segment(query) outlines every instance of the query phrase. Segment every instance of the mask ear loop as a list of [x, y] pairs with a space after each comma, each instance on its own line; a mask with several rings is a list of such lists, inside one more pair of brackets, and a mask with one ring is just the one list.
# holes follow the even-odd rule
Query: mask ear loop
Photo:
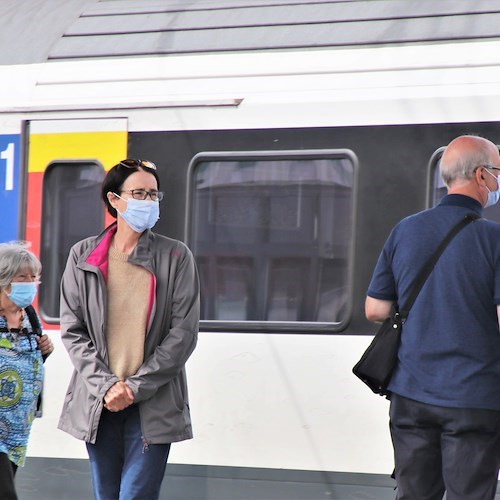
[[[483, 174], [484, 167], [479, 166], [475, 168], [473, 172], [474, 172], [475, 177], [478, 187], [478, 189], [482, 189], [486, 188], [487, 193], [486, 196], [486, 200], [481, 202], [483, 208], [488, 201], [489, 195], [490, 190], [486, 184], [485, 178]], [[480, 191], [481, 198], [483, 195], [483, 191]]]
[[[488, 169], [484, 168], [483, 170], [485, 170], [488, 174], [494, 178], [497, 184], [497, 188], [495, 191], [500, 191], [500, 178], [491, 173]], [[488, 190], [490, 192], [495, 192], [493, 191], [491, 191], [485, 183], [485, 186]], [[484, 178], [481, 173], [481, 178], [484, 179]]]
[[[116, 198], [121, 199], [121, 200], [126, 202], [128, 207], [128, 200], [125, 199], [118, 195], [117, 193], [109, 191], [111, 192], [108, 193], [110, 193]], [[117, 209], [118, 208], [113, 207], [116, 211], [117, 213], [121, 215], [123, 213]]]
[[492, 174], [490, 174], [494, 176], [497, 183], [497, 190], [495, 191], [500, 191], [500, 180], [499, 176], [495, 176]]
[[[111, 192], [114, 196], [118, 198], [127, 203], [127, 208], [128, 206], [128, 200], [125, 199], [118, 195], [117, 193]], [[115, 208], [116, 212], [121, 215], [124, 213], [117, 209], [119, 208]]]

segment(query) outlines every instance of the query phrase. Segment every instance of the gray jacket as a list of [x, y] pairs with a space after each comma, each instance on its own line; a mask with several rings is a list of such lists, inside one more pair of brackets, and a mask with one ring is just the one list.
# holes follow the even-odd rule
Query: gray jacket
[[[139, 406], [144, 443], [169, 443], [192, 438], [192, 432], [184, 365], [194, 349], [197, 341], [199, 317], [199, 285], [197, 271], [192, 253], [183, 243], [145, 230], [128, 261], [143, 266], [153, 274], [155, 290], [145, 343], [144, 361], [137, 373], [126, 380]], [[107, 304], [107, 252], [117, 225], [112, 225], [99, 236], [88, 238], [74, 245], [70, 252], [61, 285], [61, 336], [75, 369], [69, 385], [58, 427], [79, 439], [94, 443], [103, 406], [104, 395], [118, 379], [108, 368], [105, 332]]]

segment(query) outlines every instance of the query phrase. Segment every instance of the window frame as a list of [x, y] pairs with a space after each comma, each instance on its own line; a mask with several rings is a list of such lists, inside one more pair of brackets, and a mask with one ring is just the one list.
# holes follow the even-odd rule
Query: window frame
[[434, 205], [434, 195], [436, 187], [434, 183], [435, 173], [435, 169], [437, 168], [437, 164], [440, 160], [444, 151], [446, 148], [446, 146], [442, 146], [435, 150], [430, 159], [428, 164], [427, 191], [427, 195], [426, 206], [431, 209]]
[[346, 286], [347, 290], [346, 316], [339, 322], [325, 322], [299, 321], [295, 322], [285, 321], [263, 321], [259, 320], [241, 321], [219, 320], [200, 320], [200, 330], [206, 332], [260, 333], [317, 334], [333, 334], [341, 332], [347, 328], [352, 318], [354, 274], [354, 261], [356, 244], [357, 212], [359, 165], [358, 158], [352, 150], [344, 148], [338, 149], [292, 150], [268, 151], [264, 150], [254, 151], [226, 151], [216, 152], [212, 151], [200, 152], [193, 157], [187, 169], [185, 225], [184, 231], [186, 244], [190, 247], [191, 231], [193, 223], [192, 217], [193, 189], [193, 176], [196, 166], [202, 162], [229, 161], [259, 161], [329, 159], [335, 160], [342, 159], [347, 159], [351, 162], [353, 170], [352, 201], [352, 229], [351, 242], [347, 257], [348, 261]]

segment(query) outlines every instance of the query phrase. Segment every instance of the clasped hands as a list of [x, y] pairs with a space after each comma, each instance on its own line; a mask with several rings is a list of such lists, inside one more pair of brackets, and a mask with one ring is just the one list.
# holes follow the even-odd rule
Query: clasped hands
[[115, 412], [123, 410], [129, 406], [134, 403], [134, 397], [131, 389], [127, 385], [124, 381], [118, 381], [109, 389], [104, 397], [104, 406], [108, 411]]

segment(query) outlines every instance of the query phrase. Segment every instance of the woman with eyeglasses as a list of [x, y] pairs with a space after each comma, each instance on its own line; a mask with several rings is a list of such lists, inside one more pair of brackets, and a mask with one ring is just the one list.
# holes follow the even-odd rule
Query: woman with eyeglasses
[[163, 199], [155, 164], [145, 160], [123, 160], [107, 173], [102, 186], [102, 197], [108, 211], [117, 220], [101, 234], [81, 241], [71, 249], [61, 284], [61, 336], [75, 369], [68, 390], [59, 424], [59, 428], [86, 442], [91, 468], [95, 498], [101, 500], [158, 499], [171, 443], [192, 438], [184, 365], [196, 346], [199, 320], [199, 286], [197, 272], [193, 255], [184, 244], [151, 231], [159, 217], [159, 202]]
[[1, 243], [0, 248], [0, 500], [17, 500], [14, 482], [14, 477], [18, 467], [24, 465], [31, 425], [34, 418], [41, 391], [43, 376], [43, 361], [53, 350], [52, 342], [46, 334], [42, 334], [40, 322], [31, 304], [36, 296], [41, 265], [35, 255], [27, 249], [26, 245], [19, 243]]

